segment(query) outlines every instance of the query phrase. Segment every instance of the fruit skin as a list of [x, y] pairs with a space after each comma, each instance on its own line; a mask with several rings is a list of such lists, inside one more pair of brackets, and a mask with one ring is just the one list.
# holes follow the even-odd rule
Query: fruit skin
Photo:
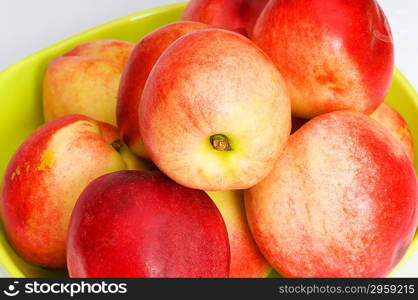
[[237, 190], [232, 191], [225, 191], [207, 192], [218, 208], [225, 222], [227, 228], [231, 254], [231, 261], [229, 277], [234, 278], [253, 278], [266, 277], [271, 269], [269, 265], [260, 252], [252, 236], [248, 225], [244, 206], [243, 191]]
[[114, 40], [97, 40], [82, 44], [60, 57], [56, 58], [49, 63], [45, 75], [43, 85], [43, 98], [44, 118], [47, 121], [69, 114], [83, 114], [100, 121], [116, 125], [116, 104], [120, 78], [124, 67], [129, 55], [135, 45], [129, 42]]
[[341, 111], [319, 116], [311, 120], [290, 137], [284, 151], [278, 160], [272, 172], [261, 183], [245, 192], [245, 202], [248, 220], [254, 237], [261, 251], [269, 262], [284, 276], [293, 277], [378, 277], [387, 275], [401, 259], [413, 237], [418, 222], [417, 213], [418, 194], [417, 179], [412, 164], [399, 143], [381, 126], [367, 116], [357, 112]]
[[403, 145], [404, 149], [411, 161], [415, 160], [414, 159], [414, 148], [412, 136], [408, 125], [401, 115], [387, 103], [382, 103], [378, 108], [378, 109], [371, 114], [370, 117], [377, 121], [391, 132], [392, 135]]
[[[159, 169], [177, 182], [188, 187], [207, 190], [245, 189], [255, 184], [265, 177], [271, 169], [290, 133], [290, 104], [282, 77], [266, 55], [249, 40], [241, 35], [220, 29], [208, 29], [194, 32], [184, 36], [176, 41], [162, 54], [147, 80], [141, 99], [139, 113], [140, 132], [147, 152]], [[217, 151], [212, 144], [211, 137], [221, 134], [227, 137], [232, 151]]]
[[4, 185], [0, 202], [3, 219], [8, 238], [16, 251], [28, 262], [48, 268], [65, 268], [65, 258], [67, 230], [68, 223], [72, 209], [77, 198], [86, 185], [95, 178], [107, 173], [129, 168], [122, 157], [111, 145], [113, 139], [115, 128], [81, 115], [69, 115], [54, 120], [38, 128], [20, 147], [14, 155], [7, 168], [4, 178]]
[[370, 114], [382, 103], [390, 85], [393, 74], [394, 61], [392, 35], [384, 13], [375, 0], [361, 0], [357, 1], [345, 0], [272, 0], [266, 5], [255, 26], [251, 39], [270, 56], [285, 79], [289, 89], [289, 93], [292, 103], [292, 112], [295, 116], [308, 119], [324, 113], [348, 109]]
[[[269, 265], [261, 254], [251, 234], [247, 221], [244, 206], [243, 191], [237, 190], [228, 191], [206, 192], [216, 205], [220, 212], [227, 228], [230, 247], [231, 258], [229, 277], [238, 278], [255, 278], [267, 276], [271, 269]], [[146, 170], [145, 168], [140, 170]]]
[[67, 258], [70, 277], [228, 277], [230, 262], [230, 254], [227, 231], [223, 220], [213, 201], [202, 191], [185, 188], [177, 184], [158, 171], [120, 171], [100, 177], [90, 184], [84, 191], [78, 200], [70, 221]]
[[237, 32], [247, 36], [251, 33], [258, 17], [264, 8], [268, 1], [269, 0], [191, 0], [186, 7], [182, 14], [181, 20], [196, 21], [215, 26], [221, 28]]
[[134, 48], [127, 62], [121, 78], [117, 104], [117, 120], [118, 126], [124, 141], [135, 153], [144, 158], [148, 158], [141, 139], [138, 123], [138, 108], [144, 86], [147, 79], [154, 65], [160, 56], [169, 45], [180, 37], [186, 34], [197, 30], [209, 28], [209, 26], [201, 23], [193, 22], [176, 22], [161, 27], [144, 37]]

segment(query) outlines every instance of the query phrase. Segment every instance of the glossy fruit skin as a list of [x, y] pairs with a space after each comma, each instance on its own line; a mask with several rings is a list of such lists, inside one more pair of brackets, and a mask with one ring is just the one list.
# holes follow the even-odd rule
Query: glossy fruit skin
[[302, 127], [308, 120], [299, 118], [297, 117], [292, 116], [292, 125], [291, 134], [295, 133], [298, 129]]
[[149, 158], [144, 148], [139, 131], [138, 120], [138, 114], [139, 104], [145, 83], [153, 67], [158, 59], [165, 50], [168, 47], [177, 39], [186, 34], [194, 31], [209, 28], [209, 26], [201, 23], [184, 21], [169, 24], [161, 27], [146, 35], [134, 48], [127, 62], [121, 78], [118, 95], [116, 114], [118, 127], [124, 141], [135, 153], [143, 158]]
[[96, 120], [116, 125], [116, 115], [115, 115], [117, 95], [120, 78], [126, 62], [135, 44], [129, 42], [117, 40], [95, 40], [81, 44], [62, 56], [55, 58], [48, 64], [43, 81], [43, 109], [45, 121], [49, 121], [62, 116], [72, 114], [82, 114], [90, 117]]
[[347, 109], [370, 114], [382, 103], [392, 80], [394, 65], [393, 43], [390, 27], [382, 10], [375, 0], [361, 0], [357, 1], [345, 0], [272, 0], [266, 6], [258, 20], [251, 38], [259, 46], [270, 56], [286, 80], [292, 102], [292, 112], [295, 116], [308, 119], [323, 113]]
[[67, 259], [70, 277], [228, 277], [230, 261], [230, 252], [227, 231], [221, 215], [213, 202], [203, 191], [188, 189], [177, 184], [158, 171], [128, 171], [117, 172], [100, 177], [88, 186], [78, 200], [71, 219], [69, 233]]
[[418, 191], [416, 175], [412, 164], [399, 143], [380, 124], [359, 112], [341, 111], [322, 115], [309, 121], [290, 137], [284, 151], [269, 176], [260, 183], [247, 191], [245, 195], [247, 216], [254, 237], [261, 251], [274, 268], [284, 276], [292, 277], [385, 277], [398, 263], [406, 251], [414, 235], [418, 220]]
[[[175, 41], [162, 55], [153, 69], [148, 79], [143, 92], [139, 112], [139, 126], [144, 145], [150, 157], [160, 170], [177, 182], [185, 186], [209, 191], [218, 190], [245, 189], [259, 182], [271, 169], [290, 133], [290, 103], [286, 90], [286, 86], [280, 74], [266, 55], [248, 39], [236, 33], [220, 29], [208, 29], [190, 33]], [[225, 151], [218, 151], [212, 146], [211, 137], [218, 134], [226, 135], [232, 148]]]
[[67, 115], [44, 124], [29, 136], [14, 154], [8, 165], [4, 178], [4, 183], [0, 199], [2, 217], [7, 235], [13, 247], [20, 256], [28, 262], [48, 268], [58, 269], [65, 267], [66, 261], [65, 257], [67, 233], [69, 219], [76, 200], [86, 185], [94, 179], [104, 174], [137, 166], [135, 162], [127, 164], [121, 154], [112, 147], [117, 131], [113, 126], [102, 123], [81, 115]]
[[181, 19], [191, 21], [197, 21], [217, 27], [237, 32], [247, 36], [251, 33], [258, 17], [264, 8], [268, 1], [269, 0], [191, 0], [188, 4], [182, 14]]

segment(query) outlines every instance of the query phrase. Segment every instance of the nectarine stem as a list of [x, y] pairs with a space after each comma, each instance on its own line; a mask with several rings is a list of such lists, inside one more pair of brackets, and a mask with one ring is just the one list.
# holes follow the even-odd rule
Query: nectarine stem
[[122, 141], [119, 139], [114, 141], [111, 144], [112, 147], [118, 152], [119, 152], [123, 145]]
[[210, 141], [213, 148], [218, 151], [231, 151], [233, 150], [230, 145], [229, 141], [227, 137], [221, 134], [217, 134], [210, 137]]

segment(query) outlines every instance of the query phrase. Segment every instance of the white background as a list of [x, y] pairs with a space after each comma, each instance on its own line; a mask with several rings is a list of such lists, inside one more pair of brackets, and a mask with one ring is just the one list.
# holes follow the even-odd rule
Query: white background
[[[152, 1], [138, 0], [11, 0], [0, 0], [0, 71], [17, 61], [26, 56], [74, 34], [119, 17], [149, 8], [172, 3], [179, 2], [174, 0], [156, 0]], [[378, 0], [384, 10], [390, 22], [395, 42], [395, 55], [396, 65], [417, 90], [418, 83], [418, 0]], [[418, 252], [414, 257], [397, 275], [408, 277], [418, 277]], [[6, 275], [0, 266], [0, 275]]]

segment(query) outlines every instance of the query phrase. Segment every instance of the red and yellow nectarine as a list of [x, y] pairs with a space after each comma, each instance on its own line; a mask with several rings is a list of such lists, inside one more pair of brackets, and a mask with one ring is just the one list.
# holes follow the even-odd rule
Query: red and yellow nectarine
[[145, 83], [154, 65], [165, 49], [181, 36], [194, 31], [209, 28], [205, 24], [194, 22], [176, 22], [164, 26], [148, 34], [135, 46], [129, 58], [121, 78], [117, 106], [117, 121], [120, 132], [124, 141], [135, 153], [144, 158], [148, 158], [141, 139], [138, 122], [138, 114], [139, 104]]
[[418, 220], [418, 191], [417, 180], [413, 166], [399, 142], [384, 128], [375, 121], [360, 113], [348, 111], [341, 111], [321, 115], [311, 120], [290, 137], [284, 151], [276, 163], [272, 172], [261, 182], [245, 192], [246, 210], [251, 230], [260, 249], [266, 258], [282, 275], [292, 277], [379, 277], [387, 275], [398, 263], [406, 251], [414, 235]]
[[387, 103], [382, 103], [370, 116], [390, 131], [393, 136], [402, 144], [407, 154], [412, 162], [414, 158], [414, 148], [412, 136], [410, 131], [408, 125], [401, 115]]
[[308, 119], [321, 114], [338, 110], [354, 110], [368, 114], [372, 113], [384, 100], [392, 79], [394, 63], [392, 35], [385, 15], [375, 0], [271, 0], [261, 14], [256, 24], [251, 39], [271, 57], [286, 81], [292, 103], [292, 112], [295, 116]]
[[265, 177], [271, 169], [290, 133], [290, 104], [283, 79], [268, 57], [248, 39], [236, 33], [220, 29], [207, 29], [190, 33], [175, 41], [162, 55], [154, 67], [145, 85], [139, 109], [139, 119], [140, 131], [146, 150], [159, 169], [177, 182], [187, 187], [210, 190], [245, 189], [255, 184]]
[[182, 187], [157, 171], [120, 171], [100, 177], [91, 183], [80, 196], [74, 209], [70, 223], [67, 255], [69, 275], [73, 277], [228, 277], [230, 262], [230, 252], [227, 231], [223, 220], [213, 201], [202, 191]]
[[[35, 131], [20, 147], [14, 155], [7, 168], [4, 179], [4, 186], [0, 202], [3, 219], [8, 238], [16, 251], [28, 262], [48, 268], [65, 268], [65, 259], [67, 232], [68, 223], [72, 209], [79, 195], [89, 182], [101, 175], [115, 171], [131, 168], [141, 168], [140, 164], [118, 140], [113, 139], [118, 136], [115, 128], [81, 115], [67, 115], [47, 123]], [[122, 147], [126, 153], [122, 156], [118, 151]], [[123, 158], [128, 156], [128, 164]]]

